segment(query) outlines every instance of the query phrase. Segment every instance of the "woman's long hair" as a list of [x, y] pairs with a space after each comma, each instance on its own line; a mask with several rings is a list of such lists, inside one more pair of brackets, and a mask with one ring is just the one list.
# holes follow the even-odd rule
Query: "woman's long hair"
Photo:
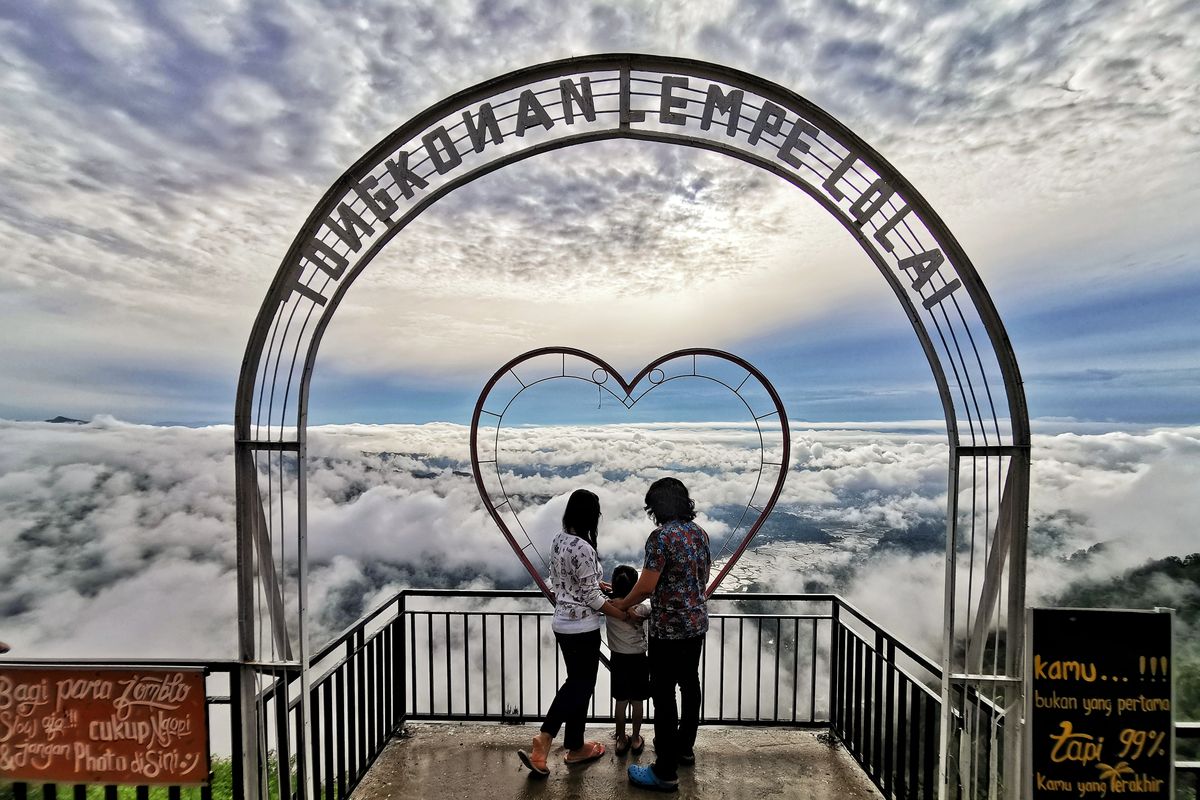
[[593, 548], [597, 550], [597, 531], [600, 514], [600, 506], [598, 497], [589, 490], [579, 489], [573, 492], [569, 498], [562, 519], [562, 527], [564, 531], [575, 535], [587, 541]]
[[690, 498], [686, 486], [676, 478], [667, 477], [655, 481], [650, 487], [645, 497], [645, 509], [653, 518], [658, 526], [674, 521], [692, 521], [696, 516], [694, 503]]

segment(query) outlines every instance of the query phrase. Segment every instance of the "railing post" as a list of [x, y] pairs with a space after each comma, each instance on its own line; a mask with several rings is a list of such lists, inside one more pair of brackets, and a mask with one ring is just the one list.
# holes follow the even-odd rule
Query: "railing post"
[[883, 719], [884, 683], [886, 679], [884, 669], [884, 651], [885, 643], [882, 631], [876, 629], [874, 644], [874, 666], [872, 678], [872, 703], [873, 709], [871, 717], [871, 767], [878, 782], [882, 781], [883, 760], [881, 752], [883, 748]]
[[885, 663], [886, 667], [885, 682], [885, 707], [882, 786], [885, 797], [890, 796], [893, 785], [894, 755], [896, 743], [894, 710], [895, 700], [895, 642], [890, 637], [887, 641]]
[[237, 703], [240, 720], [240, 753], [235, 755], [235, 785], [240, 785], [241, 796], [246, 800], [259, 800], [262, 793], [262, 776], [260, 772], [259, 750], [261, 733], [258, 726], [259, 717], [256, 692], [257, 676], [255, 668], [248, 664], [242, 663], [237, 670], [236, 684], [238, 692], [236, 699], [231, 697], [231, 702]]
[[346, 686], [345, 698], [346, 732], [346, 756], [348, 779], [348, 786], [356, 786], [359, 776], [360, 759], [357, 733], [358, 719], [358, 697], [359, 685], [356, 670], [355, 637], [352, 635], [345, 638], [345, 661], [344, 666]]
[[396, 635], [393, 639], [394, 658], [393, 681], [393, 695], [395, 715], [395, 729], [402, 729], [406, 720], [407, 709], [406, 696], [408, 667], [407, 660], [407, 638], [406, 633], [407, 591], [401, 591], [397, 599], [397, 618]]
[[828, 710], [831, 730], [838, 731], [839, 716], [836, 701], [839, 696], [840, 682], [839, 660], [841, 656], [840, 652], [838, 631], [840, 627], [840, 602], [837, 598], [831, 601], [831, 616], [829, 673], [830, 671]]
[[356, 780], [361, 778], [373, 755], [370, 750], [367, 721], [368, 709], [366, 699], [368, 692], [368, 677], [365, 667], [363, 625], [359, 624], [351, 637], [357, 688], [355, 696], [356, 718], [356, 733], [359, 754], [356, 769]]
[[245, 698], [242, 688], [244, 665], [229, 670], [230, 717], [232, 763], [231, 788], [233, 800], [245, 800], [247, 796], [245, 790], [242, 765], [245, 752], [243, 744], [243, 719]]

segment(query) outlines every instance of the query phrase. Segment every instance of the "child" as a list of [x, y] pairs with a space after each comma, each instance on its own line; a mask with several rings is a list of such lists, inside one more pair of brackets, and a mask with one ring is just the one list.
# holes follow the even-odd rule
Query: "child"
[[[644, 620], [651, 614], [649, 604], [644, 602], [629, 609], [629, 613], [637, 619], [632, 623], [616, 617], [606, 617], [608, 643], [611, 654], [611, 679], [612, 695], [615, 702], [617, 755], [622, 756], [631, 750], [635, 756], [642, 752], [645, 744], [640, 732], [643, 714], [643, 701], [649, 697], [649, 673]], [[614, 569], [612, 576], [612, 595], [614, 599], [625, 597], [637, 582], [639, 573], [633, 566], [622, 565]], [[627, 738], [624, 729], [628, 710], [632, 711], [632, 736]]]

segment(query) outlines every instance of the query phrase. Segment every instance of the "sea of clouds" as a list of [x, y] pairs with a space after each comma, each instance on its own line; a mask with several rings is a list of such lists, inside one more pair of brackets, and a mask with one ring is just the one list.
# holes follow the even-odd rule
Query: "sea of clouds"
[[[145, 426], [101, 416], [84, 425], [0, 421], [0, 636], [22, 657], [186, 656], [231, 657], [236, 654], [236, 570], [232, 430], [228, 425], [199, 428]], [[808, 425], [793, 425], [791, 469], [776, 511], [724, 587], [777, 591], [836, 590], [925, 653], [937, 654], [941, 642], [947, 447], [940, 423]], [[342, 425], [310, 430], [309, 511], [313, 639], [320, 643], [401, 587], [525, 587], [531, 581], [485, 510], [470, 474], [468, 427], [439, 423], [422, 425]], [[1103, 580], [1148, 560], [1197, 551], [1194, 520], [1200, 516], [1200, 426], [1100, 433], [1046, 433], [1034, 437], [1028, 601], [1047, 604], [1075, 581]], [[543, 426], [505, 430], [500, 450], [504, 486], [536, 546], [554, 536], [566, 496], [577, 487], [592, 488], [602, 499], [600, 550], [607, 565], [638, 563], [649, 525], [640, 503], [649, 480], [667, 473], [685, 478], [718, 551], [736, 526], [757, 478], [759, 444], [755, 431], [740, 425], [649, 424], [612, 426]], [[1168, 594], [1196, 591], [1182, 585], [1162, 588]]]

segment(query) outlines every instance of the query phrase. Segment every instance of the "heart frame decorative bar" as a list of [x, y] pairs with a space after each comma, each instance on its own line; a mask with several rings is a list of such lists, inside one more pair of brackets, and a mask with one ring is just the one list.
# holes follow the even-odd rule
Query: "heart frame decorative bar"
[[[499, 368], [485, 384], [474, 407], [470, 432], [470, 447], [472, 474], [482, 502], [502, 534], [541, 591], [553, 602], [554, 596], [543, 575], [527, 553], [530, 549], [546, 565], [519, 517], [504, 484], [499, 456], [499, 435], [504, 417], [518, 397], [531, 387], [553, 380], [577, 380], [591, 383], [629, 409], [656, 388], [682, 378], [706, 379], [723, 386], [739, 399], [746, 408], [758, 433], [760, 448], [759, 468], [753, 491], [736, 525], [727, 538], [727, 542], [733, 542], [752, 509], [757, 515], [734, 550], [709, 583], [705, 593], [711, 596], [736, 564], [772, 511], [782, 491], [789, 470], [791, 443], [786, 410], [776, 389], [760, 370], [741, 357], [725, 351], [708, 348], [690, 348], [673, 351], [650, 362], [629, 380], [607, 362], [591, 353], [577, 348], [552, 346], [532, 350], [515, 357]], [[561, 370], [529, 380], [521, 378], [516, 369], [533, 361], [561, 355]], [[778, 462], [767, 462], [762, 421], [772, 418], [777, 421], [782, 439]], [[702, 359], [713, 359], [735, 366], [746, 373], [736, 386], [719, 375], [701, 370]], [[485, 416], [494, 420], [496, 431], [490, 459], [480, 457], [480, 426]], [[767, 502], [755, 505], [765, 469], [770, 466], [778, 470]], [[769, 408], [755, 408], [749, 395], [742, 392], [751, 380], [769, 397]], [[510, 376], [519, 388], [498, 399], [492, 396], [502, 380]], [[521, 543], [501, 513], [502, 508], [509, 508], [525, 542]], [[495, 474], [500, 496], [494, 499], [485, 479], [485, 469]], [[568, 369], [568, 357], [572, 357], [572, 367], [580, 362], [594, 366], [588, 375]], [[685, 370], [662, 369], [681, 362]], [[610, 377], [619, 388], [615, 390], [609, 383]]]

